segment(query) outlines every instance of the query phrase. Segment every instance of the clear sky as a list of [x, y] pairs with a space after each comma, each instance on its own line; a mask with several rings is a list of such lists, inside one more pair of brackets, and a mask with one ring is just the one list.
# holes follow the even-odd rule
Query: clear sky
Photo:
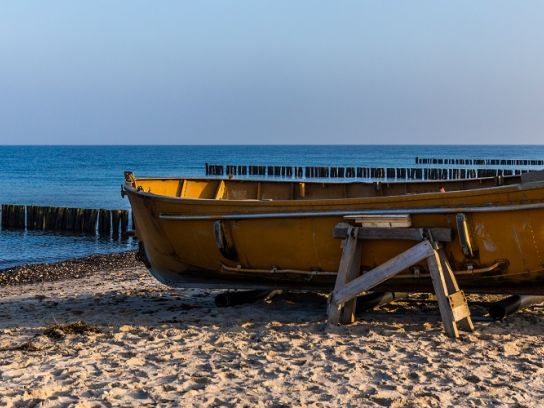
[[0, 2], [0, 144], [175, 144], [376, 143], [380, 144], [441, 143], [449, 144], [544, 143], [544, 0], [420, 1], [346, 1], [291, 0], [103, 1], [8, 0]]

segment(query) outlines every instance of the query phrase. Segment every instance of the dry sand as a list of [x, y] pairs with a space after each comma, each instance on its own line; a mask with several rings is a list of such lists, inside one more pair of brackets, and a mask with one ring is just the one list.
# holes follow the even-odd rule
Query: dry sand
[[421, 300], [400, 302], [367, 314], [357, 324], [341, 328], [327, 329], [324, 298], [316, 295], [283, 295], [270, 301], [228, 308], [216, 308], [214, 302], [215, 290], [172, 290], [156, 282], [138, 265], [120, 268], [108, 268], [90, 273], [78, 273], [76, 278], [21, 284], [10, 283], [0, 288], [0, 404], [4, 406], [77, 406], [243, 406], [252, 407], [317, 406], [539, 406], [544, 398], [544, 307], [538, 306], [500, 322], [476, 321], [476, 333], [463, 334], [462, 340], [453, 341], [444, 336], [435, 303]]

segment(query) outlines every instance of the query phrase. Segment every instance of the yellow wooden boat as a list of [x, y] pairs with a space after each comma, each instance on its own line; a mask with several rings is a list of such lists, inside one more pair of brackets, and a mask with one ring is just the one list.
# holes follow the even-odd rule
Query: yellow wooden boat
[[[137, 236], [141, 243], [141, 254], [154, 277], [165, 284], [177, 287], [251, 288], [294, 288], [302, 290], [332, 290], [341, 254], [341, 241], [333, 237], [333, 230], [340, 222], [353, 222], [363, 226], [390, 222], [392, 226], [416, 228], [449, 228], [453, 237], [442, 245], [462, 289], [474, 292], [544, 294], [544, 176], [541, 171], [520, 176], [432, 182], [360, 182], [338, 183], [200, 178], [136, 178], [133, 173], [126, 171], [122, 194], [128, 196], [133, 210]], [[362, 256], [362, 270], [369, 270], [406, 250], [415, 243], [404, 240], [378, 240], [364, 241]], [[400, 273], [378, 288], [398, 291], [432, 291], [432, 284], [424, 262]]]

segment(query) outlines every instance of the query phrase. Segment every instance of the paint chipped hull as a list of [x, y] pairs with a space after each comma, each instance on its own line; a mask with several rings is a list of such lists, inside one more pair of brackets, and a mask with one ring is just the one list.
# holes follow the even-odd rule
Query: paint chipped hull
[[[518, 177], [464, 181], [415, 183], [315, 183], [202, 179], [138, 179], [128, 172], [123, 190], [130, 200], [135, 220], [137, 236], [143, 243], [152, 274], [163, 283], [177, 287], [259, 288], [332, 289], [341, 253], [340, 242], [331, 236], [334, 226], [353, 214], [409, 214], [412, 228], [445, 227], [454, 230], [454, 239], [443, 246], [463, 289], [475, 292], [544, 294], [544, 182], [540, 178], [525, 183]], [[362, 270], [371, 269], [407, 249], [415, 243], [400, 241], [365, 241], [363, 247]], [[426, 263], [422, 263], [390, 280], [382, 288], [395, 291], [433, 291], [426, 268]], [[466, 233], [460, 231], [459, 216], [464, 216]], [[470, 241], [471, 251], [467, 251], [467, 237]]]

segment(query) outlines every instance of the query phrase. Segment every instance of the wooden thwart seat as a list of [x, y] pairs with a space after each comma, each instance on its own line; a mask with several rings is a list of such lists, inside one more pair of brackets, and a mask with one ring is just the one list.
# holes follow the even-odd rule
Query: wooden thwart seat
[[[368, 291], [399, 273], [426, 259], [445, 329], [448, 336], [455, 338], [459, 337], [458, 322], [463, 330], [472, 331], [474, 329], [465, 295], [459, 288], [452, 270], [442, 249], [439, 242], [447, 242], [452, 240], [452, 233], [450, 229], [442, 228], [421, 229], [417, 228], [363, 228], [342, 223], [335, 227], [334, 234], [335, 238], [344, 238], [343, 251], [339, 266], [335, 287], [329, 298], [328, 315], [328, 321], [330, 325], [347, 324], [352, 323], [355, 319], [356, 298], [362, 293]], [[369, 271], [361, 275], [360, 270], [361, 265], [362, 243], [366, 239], [404, 239], [421, 241], [411, 248]]]

